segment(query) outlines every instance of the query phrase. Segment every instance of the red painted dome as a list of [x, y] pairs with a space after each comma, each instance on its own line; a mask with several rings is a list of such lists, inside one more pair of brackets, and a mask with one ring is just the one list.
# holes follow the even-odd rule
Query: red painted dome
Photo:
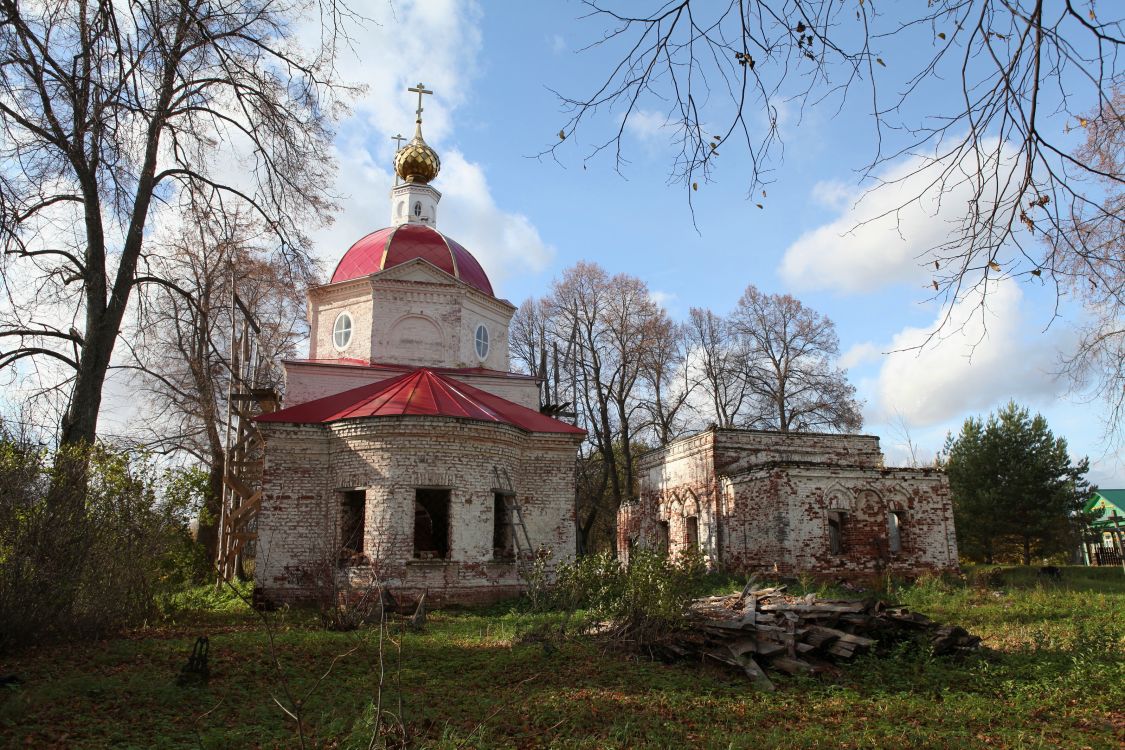
[[365, 276], [420, 258], [492, 297], [493, 291], [490, 281], [481, 266], [471, 253], [458, 243], [429, 226], [418, 224], [405, 224], [379, 230], [363, 237], [348, 250], [338, 264], [331, 278], [331, 284]]

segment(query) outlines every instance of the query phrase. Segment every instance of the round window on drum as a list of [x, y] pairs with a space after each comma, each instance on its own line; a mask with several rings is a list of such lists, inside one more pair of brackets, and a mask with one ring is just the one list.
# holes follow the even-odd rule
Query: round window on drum
[[489, 332], [485, 325], [481, 324], [476, 328], [475, 339], [475, 347], [477, 355], [481, 360], [486, 359], [489, 351]]
[[333, 329], [333, 340], [334, 344], [337, 349], [345, 349], [351, 340], [353, 326], [351, 316], [346, 311], [338, 315], [335, 321]]

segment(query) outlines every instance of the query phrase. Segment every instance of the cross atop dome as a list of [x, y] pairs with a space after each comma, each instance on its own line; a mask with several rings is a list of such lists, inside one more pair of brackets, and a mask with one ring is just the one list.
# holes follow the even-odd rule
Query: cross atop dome
[[408, 88], [408, 91], [418, 93], [418, 106], [416, 110], [416, 123], [419, 127], [422, 121], [423, 104], [423, 95], [432, 95], [434, 91], [425, 89], [425, 85], [421, 82], [416, 85], [418, 86]]
[[[442, 194], [428, 184], [436, 178], [440, 170], [440, 157], [425, 141], [422, 135], [423, 96], [434, 94], [422, 82], [406, 90], [419, 96], [416, 111], [416, 127], [414, 136], [408, 143], [397, 150], [394, 159], [396, 183], [391, 192], [392, 204], [392, 226], [405, 224], [425, 224], [431, 226], [436, 225], [436, 208]], [[398, 142], [401, 136], [396, 136]]]
[[424, 141], [421, 131], [423, 106], [423, 96], [428, 94], [432, 95], [434, 91], [426, 89], [422, 82], [416, 86], [408, 88], [408, 91], [418, 94], [418, 105], [416, 111], [416, 129], [413, 139], [396, 153], [394, 165], [398, 177], [407, 183], [427, 184], [435, 178], [440, 170], [440, 160], [436, 152]]
[[[391, 141], [392, 140], [396, 142], [396, 146], [395, 151], [396, 155], [399, 150], [401, 150], [403, 141], [407, 139], [400, 134], [395, 134], [397, 135], [391, 137]], [[396, 170], [395, 175], [395, 187], [399, 184], [400, 179]]]

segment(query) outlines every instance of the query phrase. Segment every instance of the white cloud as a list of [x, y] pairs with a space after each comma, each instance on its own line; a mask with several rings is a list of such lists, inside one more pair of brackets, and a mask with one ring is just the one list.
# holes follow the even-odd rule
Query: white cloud
[[[835, 220], [802, 234], [785, 251], [778, 273], [793, 287], [803, 289], [832, 289], [851, 293], [866, 292], [894, 283], [912, 282], [924, 287], [930, 279], [923, 267], [929, 265], [928, 250], [944, 242], [962, 218], [979, 173], [996, 172], [996, 158], [981, 152], [982, 166], [970, 155], [955, 165], [948, 179], [939, 178], [949, 163], [921, 156], [909, 157], [876, 175], [880, 186], [870, 190], [846, 186], [837, 182], [819, 182], [811, 196], [821, 204], [836, 208], [841, 212]], [[1012, 167], [1010, 152], [1005, 149], [1001, 152], [1004, 173]]]
[[652, 110], [638, 109], [630, 114], [625, 124], [625, 129], [640, 141], [650, 146], [662, 143], [668, 138], [665, 130], [668, 126], [667, 117], [662, 113]]
[[663, 291], [665, 290], [650, 289], [649, 297], [652, 302], [666, 309], [675, 301], [679, 298], [676, 292]]
[[818, 203], [826, 207], [839, 210], [845, 210], [855, 199], [855, 188], [837, 180], [818, 181], [812, 188], [811, 197]]
[[568, 46], [564, 37], [559, 34], [555, 34], [550, 37], [550, 43], [551, 49], [554, 54], [560, 54], [568, 49]]
[[[453, 131], [453, 112], [466, 98], [478, 70], [477, 59], [483, 42], [480, 27], [481, 9], [474, 0], [405, 0], [394, 4], [380, 4], [371, 11], [371, 20], [352, 32], [351, 48], [341, 50], [336, 68], [344, 82], [366, 86], [366, 91], [353, 105], [355, 122], [388, 137], [399, 132], [410, 137], [417, 99], [405, 90], [420, 81], [436, 93], [424, 100], [425, 134], [431, 144], [438, 143]], [[306, 34], [319, 33], [319, 21], [311, 18], [312, 24]], [[386, 155], [392, 152], [392, 144], [388, 139], [384, 145]]]
[[882, 350], [889, 352], [873, 385], [874, 397], [867, 414], [869, 422], [886, 422], [899, 415], [912, 426], [932, 425], [970, 412], [986, 410], [1009, 399], [1051, 399], [1059, 390], [1054, 375], [1059, 351], [1067, 348], [1066, 333], [1055, 329], [1045, 333], [1025, 319], [1021, 288], [1012, 279], [991, 283], [983, 312], [980, 308], [981, 300], [976, 296], [954, 304], [942, 331], [927, 343], [927, 339], [945, 320], [943, 310], [928, 327], [907, 327], [898, 332]]
[[444, 193], [439, 209], [439, 226], [473, 253], [488, 274], [498, 294], [505, 279], [527, 272], [537, 273], [544, 270], [554, 255], [554, 249], [544, 242], [532, 222], [525, 215], [503, 211], [497, 206], [489, 191], [486, 176], [480, 165], [469, 161], [455, 149], [444, 156], [440, 187]]
[[865, 363], [878, 360], [882, 354], [882, 350], [877, 346], [870, 342], [864, 342], [852, 346], [840, 356], [839, 362], [839, 366], [845, 369], [849, 369]]

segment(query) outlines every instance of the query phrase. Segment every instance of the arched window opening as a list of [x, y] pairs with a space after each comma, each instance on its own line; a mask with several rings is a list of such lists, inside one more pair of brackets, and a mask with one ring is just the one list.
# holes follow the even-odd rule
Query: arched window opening
[[902, 523], [903, 519], [900, 511], [891, 511], [887, 514], [888, 532], [888, 549], [891, 554], [900, 554], [902, 550]]
[[352, 320], [349, 314], [344, 312], [337, 317], [333, 327], [333, 341], [337, 349], [343, 349], [349, 344], [352, 333]]
[[489, 335], [487, 327], [482, 324], [476, 328], [475, 337], [475, 348], [478, 358], [482, 360], [486, 359], [489, 351]]
[[844, 542], [843, 533], [846, 513], [841, 511], [830, 511], [828, 514], [828, 533], [830, 554], [835, 555], [842, 555], [844, 552]]

